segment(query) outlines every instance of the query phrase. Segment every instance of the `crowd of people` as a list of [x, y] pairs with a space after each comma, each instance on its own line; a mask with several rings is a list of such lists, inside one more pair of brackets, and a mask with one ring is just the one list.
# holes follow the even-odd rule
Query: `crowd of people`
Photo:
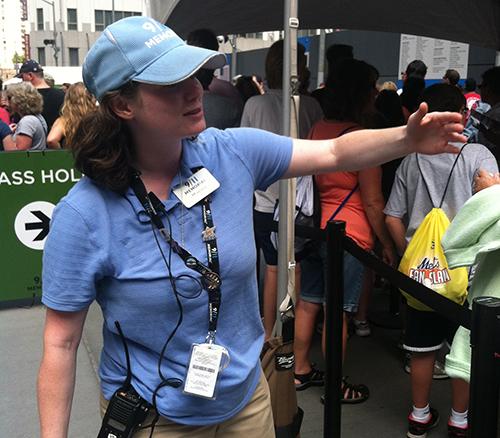
[[17, 77], [23, 79], [21, 83], [8, 86], [6, 90], [1, 90], [0, 127], [1, 137], [0, 150], [11, 151], [57, 149], [71, 147], [71, 138], [79, 122], [86, 113], [97, 110], [95, 98], [88, 92], [82, 82], [71, 84], [64, 84], [60, 89], [47, 81], [42, 66], [34, 60], [27, 60], [20, 68]]
[[[297, 56], [300, 99], [298, 103], [298, 139], [282, 138], [283, 40], [270, 46], [265, 61], [265, 78], [254, 75], [236, 77], [232, 84], [213, 75], [224, 63], [215, 34], [205, 28], [188, 34], [187, 44], [166, 27], [146, 17], [132, 17], [113, 23], [90, 50], [83, 67], [83, 83], [65, 84], [62, 90], [49, 85], [38, 62], [28, 59], [17, 74], [24, 81], [2, 92], [0, 129], [3, 151], [71, 148], [77, 169], [86, 175], [59, 204], [54, 213], [44, 255], [42, 299], [47, 308], [43, 355], [38, 385], [42, 437], [67, 435], [78, 345], [89, 304], [97, 299], [104, 315], [104, 347], [100, 365], [102, 415], [120, 391], [130, 391], [149, 411], [134, 436], [195, 437], [274, 436], [268, 389], [258, 361], [264, 339], [272, 338], [276, 312], [277, 251], [269, 233], [278, 197], [278, 179], [313, 174], [320, 205], [319, 227], [334, 217], [346, 222], [346, 234], [364, 249], [377, 254], [395, 268], [420, 222], [440, 199], [450, 221], [480, 186], [498, 185], [498, 146], [473, 119], [476, 112], [494, 117], [500, 112], [500, 66], [484, 71], [478, 94], [474, 78], [467, 79], [462, 90], [458, 71], [447, 69], [441, 83], [425, 87], [426, 65], [415, 59], [403, 74], [401, 90], [392, 82], [379, 83], [378, 68], [355, 58], [352, 46], [335, 44], [327, 49], [328, 75], [324, 85], [311, 91], [304, 47], [299, 44]], [[408, 307], [403, 346], [411, 355], [410, 370], [413, 405], [408, 418], [408, 438], [425, 438], [440, 416], [430, 405], [429, 394], [437, 352], [457, 330], [436, 314]], [[325, 298], [326, 247], [309, 246], [297, 255], [294, 345], [296, 391], [324, 384], [324, 374], [308, 357]], [[368, 319], [369, 301], [376, 279], [355, 257], [344, 253], [343, 357], [350, 332], [366, 337], [372, 333]], [[453, 379], [453, 404], [448, 423], [449, 438], [467, 436], [468, 385], [464, 379]], [[367, 385], [342, 379], [342, 403], [361, 403], [371, 396]], [[257, 294], [255, 248], [262, 253], [266, 265], [262, 292]], [[161, 32], [156, 45], [140, 46], [154, 32]], [[194, 189], [201, 180], [203, 189]]]

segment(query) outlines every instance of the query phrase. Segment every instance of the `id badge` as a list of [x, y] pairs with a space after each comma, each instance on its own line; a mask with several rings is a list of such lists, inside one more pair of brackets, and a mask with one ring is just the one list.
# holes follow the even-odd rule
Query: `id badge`
[[218, 379], [220, 373], [227, 365], [229, 361], [229, 355], [227, 351], [224, 347], [214, 344], [193, 344], [189, 364], [185, 381], [184, 393], [195, 396], [215, 400], [215, 392]]
[[182, 203], [186, 208], [190, 208], [220, 187], [220, 184], [214, 176], [206, 168], [202, 168], [191, 176], [184, 182], [180, 185], [175, 187], [173, 191], [175, 195]]

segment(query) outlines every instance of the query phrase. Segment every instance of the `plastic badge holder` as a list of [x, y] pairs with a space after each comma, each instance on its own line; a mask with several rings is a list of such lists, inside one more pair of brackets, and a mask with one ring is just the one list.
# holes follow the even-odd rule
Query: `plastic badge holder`
[[185, 381], [183, 392], [188, 395], [199, 397], [211, 400], [215, 400], [217, 395], [217, 385], [221, 372], [229, 365], [230, 359], [227, 349], [219, 345], [212, 343], [204, 343], [202, 344], [193, 344], [191, 350], [190, 361], [186, 372]]

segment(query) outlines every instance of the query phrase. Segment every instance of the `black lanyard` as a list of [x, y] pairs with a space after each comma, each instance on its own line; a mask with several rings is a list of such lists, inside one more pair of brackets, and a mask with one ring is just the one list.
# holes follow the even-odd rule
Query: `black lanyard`
[[208, 267], [200, 261], [178, 243], [173, 238], [169, 232], [165, 227], [161, 218], [158, 212], [166, 213], [163, 203], [159, 200], [153, 192], [147, 193], [143, 182], [139, 174], [135, 174], [132, 179], [131, 183], [131, 187], [153, 224], [158, 230], [160, 234], [175, 253], [179, 255], [187, 267], [197, 272], [201, 275], [201, 282], [204, 288], [208, 292], [209, 304], [208, 302], [209, 320], [207, 341], [213, 343], [215, 337], [221, 301], [221, 284], [219, 260], [218, 253], [215, 230], [210, 205], [209, 195], [202, 200], [202, 216], [204, 229], [202, 233], [202, 238], [206, 245], [208, 263]]
[[209, 195], [202, 200], [202, 214], [204, 229], [202, 233], [202, 238], [206, 245], [208, 264], [211, 270], [219, 276], [219, 281], [215, 287], [207, 288], [209, 299], [209, 336], [215, 336], [221, 300], [220, 282], [220, 273], [219, 258], [214, 224], [210, 204]]

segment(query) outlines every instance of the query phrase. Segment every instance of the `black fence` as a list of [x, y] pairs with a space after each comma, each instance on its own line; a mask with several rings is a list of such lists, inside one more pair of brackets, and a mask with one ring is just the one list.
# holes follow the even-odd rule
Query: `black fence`
[[342, 333], [343, 309], [343, 250], [347, 251], [379, 275], [425, 304], [444, 317], [470, 330], [472, 353], [470, 385], [469, 424], [468, 438], [492, 438], [498, 436], [500, 372], [500, 298], [484, 297], [475, 299], [472, 306], [472, 311], [445, 298], [382, 262], [379, 258], [363, 250], [345, 235], [345, 223], [340, 221], [330, 221], [325, 230], [296, 226], [296, 235], [303, 237], [307, 237], [320, 241], [326, 241], [328, 274], [327, 278], [326, 310], [325, 393], [324, 418], [324, 438], [341, 438]]

